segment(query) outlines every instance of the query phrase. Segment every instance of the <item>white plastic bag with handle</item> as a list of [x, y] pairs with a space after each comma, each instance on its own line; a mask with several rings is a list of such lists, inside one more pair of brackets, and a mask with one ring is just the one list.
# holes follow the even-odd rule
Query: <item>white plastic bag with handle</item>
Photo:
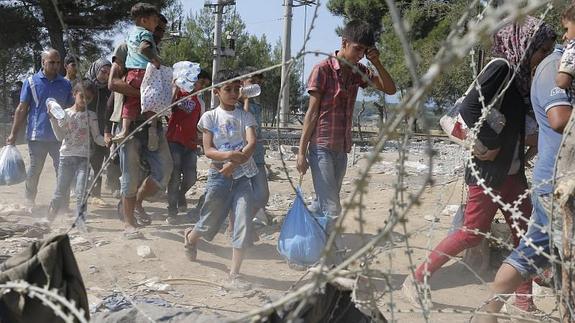
[[26, 178], [26, 170], [25, 165], [20, 153], [16, 147], [12, 145], [4, 146], [0, 152], [0, 185], [12, 185], [17, 184], [23, 182]]
[[[158, 69], [150, 63], [148, 63], [144, 77], [140, 88], [141, 96], [141, 109], [142, 113], [150, 111], [157, 113], [159, 113], [164, 109], [171, 104], [172, 96], [172, 70], [170, 67], [162, 66]], [[170, 111], [168, 110], [164, 115], [168, 115]]]

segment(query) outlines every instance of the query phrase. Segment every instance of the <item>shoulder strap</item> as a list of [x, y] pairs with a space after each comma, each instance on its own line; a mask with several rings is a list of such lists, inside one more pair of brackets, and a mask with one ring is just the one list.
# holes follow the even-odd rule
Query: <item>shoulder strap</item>
[[37, 107], [39, 106], [39, 101], [35, 86], [35, 84], [33, 80], [33, 76], [30, 76], [28, 79], [31, 90], [32, 95], [34, 100]]
[[509, 63], [506, 59], [500, 58], [494, 58], [487, 63], [479, 73], [475, 79], [473, 81], [464, 94], [465, 97], [473, 88], [474, 88], [477, 81], [481, 76], [489, 67], [491, 65], [495, 63], [495, 62], [502, 61], [509, 67], [507, 76], [506, 76], [505, 80], [500, 86], [498, 89], [497, 93], [500, 93], [502, 89], [506, 86], [509, 80], [511, 72], [511, 67]]

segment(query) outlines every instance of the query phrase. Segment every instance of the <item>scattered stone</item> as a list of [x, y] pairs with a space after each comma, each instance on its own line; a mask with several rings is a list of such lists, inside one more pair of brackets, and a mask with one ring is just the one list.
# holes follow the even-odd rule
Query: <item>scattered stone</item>
[[137, 247], [137, 254], [142, 258], [151, 258], [155, 257], [155, 255], [150, 247], [145, 245], [142, 245]]
[[94, 243], [97, 247], [99, 247], [105, 245], [110, 244], [110, 241], [106, 240], [99, 240]]
[[453, 217], [457, 212], [460, 206], [459, 204], [449, 204], [451, 205], [446, 205], [444, 209], [442, 210], [441, 215], [444, 216], [449, 216]]
[[88, 269], [89, 274], [94, 274], [99, 272], [99, 269], [94, 265], [90, 265]]
[[424, 218], [426, 221], [435, 222], [439, 222], [440, 220], [437, 216], [433, 215], [425, 215]]
[[166, 283], [162, 283], [159, 277], [153, 277], [146, 280], [145, 280], [138, 284], [141, 288], [143, 286], [145, 290], [152, 291], [159, 291], [164, 292], [171, 291], [173, 290], [172, 286]]

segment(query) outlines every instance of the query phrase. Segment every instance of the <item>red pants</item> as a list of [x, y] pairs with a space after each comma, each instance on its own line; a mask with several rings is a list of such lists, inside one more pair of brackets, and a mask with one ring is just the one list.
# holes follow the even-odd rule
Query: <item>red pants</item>
[[[451, 257], [455, 256], [464, 250], [478, 245], [485, 236], [479, 235], [467, 231], [477, 229], [481, 232], [486, 233], [490, 231], [492, 222], [500, 205], [493, 202], [490, 196], [484, 194], [482, 187], [475, 185], [470, 185], [467, 203], [464, 215], [464, 225], [468, 230], [461, 229], [444, 238], [429, 255], [429, 261], [420, 265], [415, 272], [415, 279], [422, 283], [426, 269], [431, 275], [445, 264]], [[507, 177], [503, 184], [497, 189], [492, 190], [494, 194], [501, 196], [503, 202], [512, 204], [527, 188], [518, 175], [512, 175]], [[510, 212], [501, 210], [511, 230], [513, 236], [514, 246], [518, 245], [520, 238], [516, 236], [518, 229], [514, 227]], [[531, 217], [532, 206], [530, 198], [523, 199], [519, 209], [525, 218]], [[520, 294], [531, 294], [531, 279], [518, 287], [516, 292]], [[517, 226], [526, 232], [527, 228], [527, 222], [518, 219]], [[531, 302], [531, 299], [521, 298], [520, 302]]]
[[[141, 104], [140, 97], [125, 96], [122, 111], [122, 118], [131, 120], [135, 120], [139, 116], [141, 112]], [[141, 86], [142, 81], [145, 74], [145, 69], [133, 69], [129, 70], [126, 76], [126, 83], [139, 90]]]

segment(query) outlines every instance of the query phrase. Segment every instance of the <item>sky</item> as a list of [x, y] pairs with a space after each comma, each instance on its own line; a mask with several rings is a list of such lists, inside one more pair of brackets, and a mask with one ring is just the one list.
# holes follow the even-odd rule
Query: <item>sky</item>
[[[278, 40], [283, 38], [284, 24], [284, 11], [283, 0], [236, 0], [235, 10], [245, 23], [247, 32], [257, 36], [265, 35], [269, 42], [273, 44]], [[341, 41], [335, 31], [336, 27], [343, 25], [343, 18], [332, 15], [325, 6], [325, 1], [321, 1], [321, 5], [319, 9], [315, 27], [312, 31], [311, 38], [307, 46], [307, 50], [315, 50], [325, 52], [332, 52], [338, 49]], [[311, 6], [307, 6], [307, 28], [304, 30], [304, 22], [306, 15], [306, 9], [302, 6], [293, 8], [292, 31], [291, 47], [293, 55], [298, 53], [302, 46], [304, 41], [304, 33], [309, 28], [315, 7]], [[204, 5], [204, 1], [200, 0], [182, 0], [185, 12], [194, 14], [200, 11]], [[305, 62], [304, 74], [306, 78], [314, 64], [326, 57], [324, 56], [306, 55]], [[214, 4], [217, 0], [211, 0]], [[294, 5], [298, 3], [295, 0]]]
[[[268, 42], [274, 44], [283, 38], [284, 28], [284, 0], [236, 0], [235, 10], [245, 23], [247, 32], [258, 37], [265, 34]], [[305, 50], [331, 53], [340, 48], [341, 40], [335, 31], [337, 27], [343, 26], [343, 18], [331, 14], [325, 5], [328, 0], [321, 0], [317, 18]], [[307, 13], [305, 6], [293, 7], [291, 50], [293, 55], [297, 54], [301, 49], [313, 15], [316, 6], [307, 6]], [[184, 8], [184, 15], [196, 14], [203, 8], [206, 1], [202, 0], [181, 0]], [[307, 54], [304, 59], [304, 83], [310, 73], [313, 66], [327, 56]], [[360, 88], [357, 98], [361, 101], [364, 97]], [[115, 43], [119, 42], [121, 38], [120, 34]], [[208, 0], [213, 4], [218, 0]], [[230, 10], [234, 10], [234, 6], [229, 6]], [[294, 6], [298, 1], [294, 0]], [[365, 58], [362, 62], [366, 64]]]

